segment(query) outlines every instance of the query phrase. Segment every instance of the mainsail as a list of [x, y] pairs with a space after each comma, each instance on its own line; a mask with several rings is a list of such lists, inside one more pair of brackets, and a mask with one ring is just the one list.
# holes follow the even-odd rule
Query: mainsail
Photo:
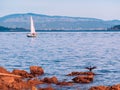
[[30, 26], [30, 33], [26, 35], [28, 36], [26, 37], [36, 37], [36, 34], [34, 24], [32, 16], [31, 15], [30, 21], [31, 25]]
[[36, 33], [35, 30], [34, 23], [31, 15], [31, 34]]

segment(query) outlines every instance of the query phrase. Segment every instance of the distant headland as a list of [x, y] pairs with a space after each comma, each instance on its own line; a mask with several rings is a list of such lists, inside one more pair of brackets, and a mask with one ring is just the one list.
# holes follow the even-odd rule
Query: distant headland
[[[102, 30], [107, 30], [112, 28], [111, 27], [117, 26], [115, 25], [120, 25], [120, 20], [108, 20], [106, 21], [101, 19], [80, 17], [76, 17], [62, 16], [52, 16], [40, 14], [28, 13], [24, 13], [26, 14], [13, 14], [2, 17], [0, 17], [0, 26], [3, 26], [1, 27], [0, 27], [0, 31], [28, 31], [30, 27], [30, 16], [32, 16], [34, 20], [35, 26], [35, 28], [39, 31], [74, 31], [91, 30], [97, 30], [101, 31]], [[113, 28], [112, 29], [113, 30], [117, 30]]]

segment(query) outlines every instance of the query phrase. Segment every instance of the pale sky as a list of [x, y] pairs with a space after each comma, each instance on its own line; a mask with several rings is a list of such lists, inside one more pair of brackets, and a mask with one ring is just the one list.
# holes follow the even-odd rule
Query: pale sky
[[82, 17], [88, 17], [102, 19], [106, 20], [119, 19], [120, 21], [120, 0], [0, 0], [0, 17], [11, 14], [20, 13], [35, 13], [39, 14], [54, 15], [65, 16]]

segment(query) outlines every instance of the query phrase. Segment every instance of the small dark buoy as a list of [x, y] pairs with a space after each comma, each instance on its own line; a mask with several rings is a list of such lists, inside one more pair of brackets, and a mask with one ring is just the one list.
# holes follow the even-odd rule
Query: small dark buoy
[[85, 67], [85, 69], [87, 69], [91, 72], [93, 71], [91, 70], [98, 68], [95, 66], [91, 67], [90, 65], [89, 67]]

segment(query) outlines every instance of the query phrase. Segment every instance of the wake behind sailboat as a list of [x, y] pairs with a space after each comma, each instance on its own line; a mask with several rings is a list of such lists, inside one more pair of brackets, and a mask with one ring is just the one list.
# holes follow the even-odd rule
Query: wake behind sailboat
[[36, 35], [34, 24], [32, 16], [31, 16], [30, 20], [31, 22], [30, 31], [31, 31], [28, 35], [27, 33], [27, 37], [36, 37], [37, 33]]

